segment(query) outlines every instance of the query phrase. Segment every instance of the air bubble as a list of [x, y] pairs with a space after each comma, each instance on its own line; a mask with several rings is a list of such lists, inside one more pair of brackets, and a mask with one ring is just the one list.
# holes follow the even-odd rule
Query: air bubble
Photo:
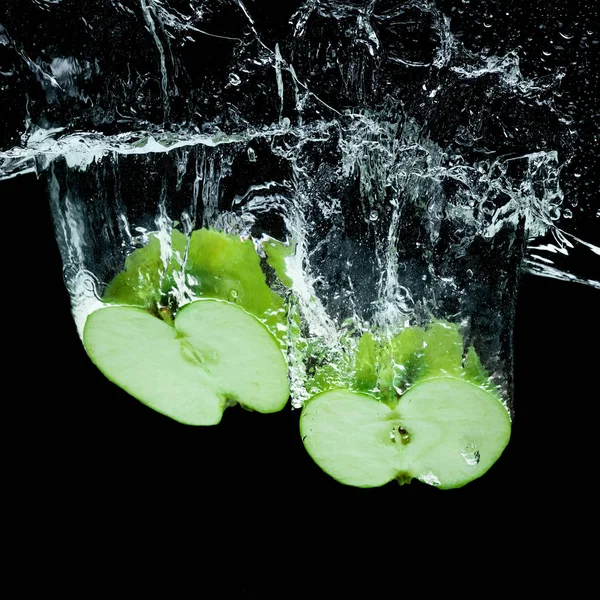
[[563, 212], [563, 217], [567, 219], [569, 219], [573, 217], [573, 214], [571, 210], [569, 209], [565, 209]]
[[429, 484], [427, 485], [439, 486], [441, 482], [440, 481], [438, 477], [431, 472], [429, 472], [429, 473], [421, 475], [420, 474], [417, 478], [424, 483]]
[[250, 162], [256, 162], [256, 153], [253, 148], [249, 147], [247, 151], [248, 158]]
[[466, 446], [461, 452], [462, 457], [469, 466], [476, 466], [480, 461], [480, 452], [475, 444], [471, 443]]
[[229, 76], [229, 81], [230, 85], [235, 86], [239, 86], [241, 83], [241, 79], [237, 74], [233, 73], [232, 72]]
[[373, 210], [370, 214], [369, 216], [369, 220], [373, 222], [378, 220], [378, 218], [379, 216], [377, 211]]

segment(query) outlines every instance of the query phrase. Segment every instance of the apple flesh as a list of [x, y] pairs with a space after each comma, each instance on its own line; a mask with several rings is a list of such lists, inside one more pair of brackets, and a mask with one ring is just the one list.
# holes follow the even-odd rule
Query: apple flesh
[[305, 404], [300, 419], [300, 430], [306, 450], [323, 470], [341, 483], [359, 487], [377, 487], [395, 479], [404, 484], [416, 479], [443, 489], [458, 488], [483, 475], [500, 456], [510, 438], [511, 424], [507, 410], [493, 394], [469, 382], [452, 377], [444, 376], [425, 380], [415, 385], [401, 397], [397, 406], [393, 408], [369, 395], [342, 389], [333, 390], [316, 395]]
[[275, 338], [260, 321], [241, 308], [225, 301], [202, 299], [188, 304], [179, 310], [172, 325], [139, 308], [131, 306], [106, 306], [90, 314], [84, 327], [83, 340], [87, 354], [105, 376], [146, 405], [180, 422], [193, 425], [211, 425], [219, 423], [226, 407], [236, 403], [245, 408], [264, 413], [279, 412], [287, 403], [289, 392], [286, 361]]

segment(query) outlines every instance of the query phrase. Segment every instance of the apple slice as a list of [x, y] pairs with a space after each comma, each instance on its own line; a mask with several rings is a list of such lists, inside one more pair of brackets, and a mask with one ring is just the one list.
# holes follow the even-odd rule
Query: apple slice
[[484, 474], [500, 456], [509, 441], [511, 428], [510, 418], [504, 406], [493, 394], [469, 382], [452, 377], [445, 376], [422, 381], [408, 390], [393, 409], [369, 395], [342, 389], [333, 390], [316, 395], [305, 404], [300, 419], [300, 430], [306, 450], [323, 470], [341, 483], [359, 487], [374, 487], [383, 485], [394, 479], [404, 484], [415, 478], [425, 483], [444, 489], [461, 487]]
[[109, 379], [146, 405], [180, 422], [193, 425], [210, 425], [219, 423], [226, 407], [238, 403], [245, 408], [268, 414], [281, 410], [289, 398], [289, 389], [286, 361], [274, 337], [263, 324], [240, 307], [224, 301], [203, 299], [192, 302], [179, 309], [172, 326], [140, 308], [125, 305], [104, 307], [88, 315], [83, 334], [84, 346], [90, 358]]

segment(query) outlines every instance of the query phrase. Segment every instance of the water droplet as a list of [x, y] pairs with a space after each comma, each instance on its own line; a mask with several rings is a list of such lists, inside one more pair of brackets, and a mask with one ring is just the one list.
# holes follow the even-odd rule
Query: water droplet
[[439, 486], [441, 482], [437, 477], [436, 475], [435, 475], [431, 472], [429, 472], [429, 473], [421, 475], [418, 476], [417, 479], [429, 485]]
[[471, 269], [467, 269], [466, 273], [467, 277], [472, 278], [473, 276], [473, 271]]
[[369, 220], [375, 222], [373, 221], [377, 221], [378, 217], [379, 216], [377, 211], [376, 210], [372, 210], [369, 216]]
[[229, 76], [229, 82], [232, 86], [236, 86], [240, 85], [241, 81], [241, 79], [237, 74], [233, 73], [232, 72]]
[[256, 162], [256, 153], [253, 148], [249, 147], [247, 151], [248, 158], [250, 162]]
[[480, 461], [480, 453], [475, 444], [470, 443], [460, 452], [463, 458], [468, 465], [473, 466], [477, 465]]
[[230, 298], [231, 301], [234, 302], [236, 301], [238, 297], [238, 293], [236, 290], [232, 289], [229, 294]]

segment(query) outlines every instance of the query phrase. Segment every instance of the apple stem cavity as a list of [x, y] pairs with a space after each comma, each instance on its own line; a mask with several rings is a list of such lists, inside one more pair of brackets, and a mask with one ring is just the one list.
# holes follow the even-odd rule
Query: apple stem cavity
[[412, 482], [413, 478], [409, 474], [405, 473], [399, 473], [396, 477], [395, 479], [397, 483], [401, 486], [408, 485]]
[[166, 323], [171, 326], [174, 326], [173, 314], [170, 308], [165, 306], [160, 308], [159, 307], [158, 314], [162, 320]]

